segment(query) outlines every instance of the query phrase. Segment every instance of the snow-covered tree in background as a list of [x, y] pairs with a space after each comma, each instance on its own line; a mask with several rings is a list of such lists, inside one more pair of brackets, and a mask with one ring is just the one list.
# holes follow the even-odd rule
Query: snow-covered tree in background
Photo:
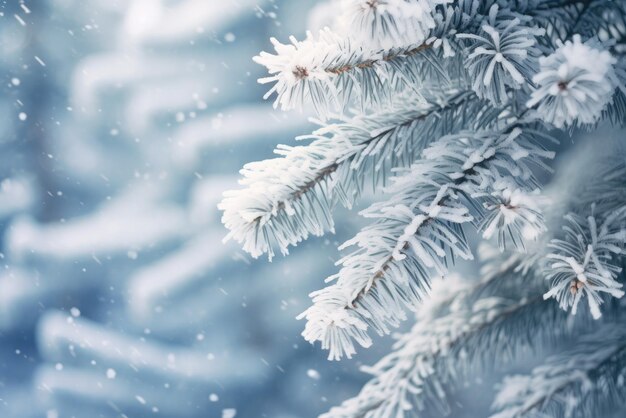
[[[367, 370], [373, 377], [357, 396], [330, 410], [324, 417], [370, 417], [435, 416], [454, 407], [449, 399], [455, 387], [480, 373], [508, 363], [525, 353], [555, 353], [526, 376], [505, 377], [493, 404], [494, 416], [599, 416], [625, 401], [626, 339], [622, 330], [625, 315], [622, 266], [626, 252], [626, 147], [620, 130], [626, 119], [626, 2], [606, 0], [567, 1], [551, 0], [338, 0], [331, 5], [342, 9], [325, 29], [284, 44], [272, 37], [273, 53], [263, 52], [254, 60], [267, 68], [269, 75], [259, 81], [270, 86], [267, 97], [283, 110], [313, 108], [320, 128], [299, 138], [302, 144], [277, 147], [278, 158], [247, 164], [242, 171], [241, 188], [226, 193], [220, 205], [229, 238], [237, 241], [253, 256], [284, 254], [307, 238], [335, 231], [334, 210], [340, 205], [352, 210], [372, 190], [379, 201], [360, 211], [370, 223], [339, 248], [345, 251], [326, 287], [311, 294], [313, 304], [298, 317], [306, 321], [303, 337], [329, 351], [329, 359], [339, 360], [373, 344], [372, 334], [387, 335], [414, 311], [417, 317], [413, 330], [398, 336], [393, 351]], [[456, 262], [473, 260], [483, 255], [483, 271], [476, 280], [450, 281]], [[476, 249], [489, 247], [493, 240], [498, 251]]]
[[331, 273], [330, 244], [311, 249], [321, 262], [310, 266], [306, 250], [274, 265], [256, 262], [233, 245], [222, 246], [223, 229], [216, 206], [224, 190], [236, 185], [235, 170], [247, 160], [271, 153], [276, 137], [291, 137], [308, 126], [305, 118], [282, 115], [261, 99], [263, 88], [254, 81], [262, 72], [250, 59], [271, 33], [298, 30], [312, 1], [218, 0], [25, 0], [0, 4], [0, 94], [0, 369], [0, 415], [4, 418], [154, 417], [189, 418], [247, 416], [294, 417], [316, 414], [326, 409], [325, 398], [334, 403], [361, 379], [357, 373], [322, 363], [320, 354], [298, 340], [299, 323], [293, 317], [306, 306], [306, 293], [314, 288], [318, 276]]

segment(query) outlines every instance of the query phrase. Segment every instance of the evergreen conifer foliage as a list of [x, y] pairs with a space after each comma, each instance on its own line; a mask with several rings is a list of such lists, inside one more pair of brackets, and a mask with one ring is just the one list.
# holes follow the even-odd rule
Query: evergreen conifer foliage
[[[374, 375], [358, 396], [331, 410], [327, 417], [386, 417], [419, 416], [433, 405], [445, 413], [449, 391], [467, 372], [490, 366], [485, 358], [511, 359], [521, 347], [537, 348], [571, 339], [581, 346], [549, 359], [527, 376], [506, 378], [493, 404], [498, 417], [536, 416], [545, 406], [558, 417], [598, 410], [618, 397], [626, 342], [622, 333], [587, 335], [598, 319], [607, 330], [620, 326], [626, 232], [626, 153], [621, 145], [604, 141], [612, 153], [564, 151], [582, 147], [578, 142], [556, 140], [576, 132], [622, 127], [626, 117], [626, 2], [605, 0], [569, 1], [543, 0], [336, 0], [342, 11], [332, 27], [285, 44], [273, 39], [274, 53], [263, 52], [254, 60], [267, 68], [269, 75], [259, 81], [270, 86], [266, 97], [283, 110], [313, 108], [320, 127], [296, 146], [278, 145], [277, 158], [245, 165], [240, 189], [226, 192], [220, 206], [229, 235], [254, 257], [283, 253], [309, 237], [334, 231], [333, 211], [339, 204], [350, 209], [370, 188], [380, 200], [360, 212], [370, 223], [339, 248], [344, 256], [337, 262], [338, 272], [327, 279], [328, 286], [311, 294], [313, 305], [298, 317], [306, 321], [303, 337], [311, 343], [320, 342], [333, 361], [348, 357], [372, 343], [372, 334], [387, 335], [414, 311], [417, 319], [412, 331], [399, 337], [393, 352], [366, 371]], [[450, 275], [456, 259], [473, 260], [478, 256], [472, 236], [495, 242], [501, 254], [484, 260], [482, 278], [450, 289], [442, 301], [433, 300], [432, 283]], [[558, 171], [578, 164], [590, 158], [583, 174], [562, 176]], [[563, 370], [563, 364], [594, 351], [576, 370]], [[560, 152], [567, 164], [553, 162]], [[590, 376], [582, 384], [580, 373]]]

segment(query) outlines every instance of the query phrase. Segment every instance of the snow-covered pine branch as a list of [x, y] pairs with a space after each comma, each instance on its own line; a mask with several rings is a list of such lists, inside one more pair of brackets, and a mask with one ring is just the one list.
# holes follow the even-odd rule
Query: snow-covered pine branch
[[[382, 418], [407, 414], [416, 417], [423, 416], [424, 409], [433, 407], [437, 410], [447, 411], [450, 386], [469, 375], [469, 370], [480, 370], [479, 363], [488, 368], [493, 366], [494, 359], [506, 360], [512, 358], [521, 347], [527, 347], [544, 334], [525, 332], [529, 327], [546, 334], [547, 330], [538, 324], [556, 326], [566, 317], [556, 309], [543, 303], [540, 292], [535, 287], [535, 292], [525, 292], [522, 298], [495, 295], [478, 298], [472, 292], [458, 295], [451, 303], [450, 311], [445, 315], [430, 319], [418, 317], [418, 322], [411, 331], [401, 336], [393, 347], [394, 351], [371, 367], [362, 369], [373, 376], [357, 396], [346, 401], [340, 406], [331, 409], [323, 418], [342, 418], [355, 417]], [[495, 280], [516, 280], [520, 275], [515, 270], [495, 276]]]
[[402, 48], [396, 48], [385, 51], [370, 49], [358, 44], [352, 39], [339, 36], [327, 28], [323, 30], [316, 36], [309, 32], [304, 40], [300, 41], [293, 37], [290, 38], [291, 44], [283, 44], [273, 38], [271, 39], [276, 55], [265, 52], [254, 58], [256, 62], [268, 68], [269, 76], [259, 80], [261, 84], [274, 83], [264, 97], [268, 98], [276, 92], [275, 107], [280, 106], [282, 110], [290, 110], [311, 103], [320, 117], [325, 117], [337, 110], [342, 110], [351, 103], [358, 103], [360, 107], [375, 106], [390, 102], [392, 97], [404, 90], [409, 89], [418, 92], [425, 75], [446, 77], [446, 70], [443, 69], [430, 45], [423, 43]]
[[[456, 80], [439, 92], [430, 90], [419, 81], [419, 94], [414, 90], [391, 100], [391, 109], [376, 113], [364, 113], [346, 122], [324, 126], [310, 137], [314, 140], [307, 146], [294, 147], [282, 146], [276, 151], [285, 157], [247, 165], [242, 172], [244, 189], [228, 193], [220, 206], [224, 212], [223, 221], [231, 231], [229, 236], [237, 240], [254, 256], [267, 252], [272, 258], [275, 248], [286, 254], [289, 245], [294, 245], [311, 235], [319, 235], [333, 230], [332, 207], [339, 201], [349, 208], [365, 184], [378, 185], [380, 179], [386, 178], [390, 169], [407, 166], [436, 133], [453, 133], [462, 128], [479, 129], [497, 123], [501, 115], [499, 107], [488, 109], [482, 101], [466, 93], [466, 78], [473, 81], [471, 86], [475, 94], [496, 103], [508, 100], [510, 94], [504, 89], [522, 89], [521, 100], [526, 101], [529, 80], [537, 69], [536, 39], [542, 31], [532, 27], [529, 18], [492, 5], [480, 15], [481, 7], [461, 2], [448, 7], [456, 26], [443, 25], [453, 36], [458, 28], [470, 29], [474, 27], [464, 18], [471, 15], [482, 16], [478, 34], [466, 33], [455, 36], [457, 47], [472, 51], [465, 59], [469, 71], [456, 74]], [[538, 105], [538, 115], [556, 125], [592, 122], [602, 115], [613, 118], [626, 111], [626, 97], [619, 87], [612, 106], [612, 97], [619, 79], [613, 76], [613, 57], [593, 46], [582, 45], [585, 55], [573, 60], [592, 62], [595, 56], [603, 58], [603, 70], [590, 77], [576, 68], [570, 69], [582, 81], [564, 81], [551, 68], [559, 62], [573, 59], [567, 42], [551, 59], [533, 80], [544, 82], [534, 93], [529, 105]], [[346, 81], [377, 91], [380, 98], [386, 89], [350, 75]], [[307, 57], [330, 57], [323, 50], [310, 46]], [[586, 108], [589, 112], [581, 112], [576, 106], [582, 93], [587, 99]], [[570, 115], [565, 121], [553, 116], [569, 108]], [[337, 90], [319, 85], [320, 92], [331, 92]], [[333, 35], [334, 39], [350, 43], [351, 39]], [[447, 72], [456, 67], [453, 59], [446, 67]], [[306, 90], [303, 83], [296, 83], [301, 94]], [[472, 115], [478, 120], [473, 126], [468, 126]], [[343, 65], [341, 74], [350, 72], [349, 66]], [[433, 46], [443, 39], [430, 37]], [[363, 71], [375, 61], [369, 60], [366, 67], [354, 67]], [[495, 231], [487, 227], [484, 235], [489, 236]], [[344, 91], [352, 93], [354, 88], [344, 86]], [[594, 91], [604, 92], [601, 98]], [[449, 22], [436, 18], [440, 24]], [[438, 25], [433, 31], [443, 30]], [[462, 119], [457, 121], [463, 110]]]
[[[260, 83], [273, 83], [265, 98], [276, 92], [275, 105], [287, 110], [310, 102], [322, 118], [334, 110], [341, 110], [351, 103], [358, 103], [362, 109], [387, 103], [400, 91], [407, 89], [418, 91], [424, 80], [435, 77], [441, 80], [451, 79], [465, 72], [473, 78], [477, 93], [496, 102], [506, 101], [506, 87], [524, 88], [536, 70], [536, 61], [540, 53], [536, 44], [551, 45], [574, 34], [591, 32], [586, 24], [577, 31], [570, 31], [588, 21], [602, 20], [607, 32], [621, 29], [616, 11], [607, 18], [600, 7], [609, 1], [595, 1], [593, 7], [575, 6], [573, 12], [571, 2], [529, 1], [516, 13], [507, 1], [495, 3], [472, 0], [443, 1], [429, 0], [344, 0], [344, 13], [340, 14], [335, 30], [326, 28], [317, 35], [309, 33], [302, 42], [291, 36], [289, 45], [272, 38], [275, 54], [263, 52], [254, 60], [268, 69], [269, 76], [261, 79]], [[535, 25], [549, 10], [551, 18], [541, 20], [552, 30], [547, 34]], [[465, 69], [461, 60], [455, 58], [465, 47], [470, 49]]]
[[[320, 341], [324, 349], [329, 349], [329, 359], [338, 359], [355, 353], [354, 341], [366, 348], [372, 343], [367, 331], [370, 327], [380, 334], [387, 334], [405, 318], [405, 309], [414, 309], [428, 293], [431, 278], [444, 275], [448, 266], [455, 258], [472, 259], [473, 256], [464, 234], [463, 225], [473, 221], [479, 225], [490, 211], [507, 210], [507, 219], [524, 219], [528, 221], [521, 230], [543, 230], [542, 218], [519, 215], [528, 211], [524, 206], [514, 207], [509, 200], [496, 205], [483, 205], [485, 194], [496, 200], [503, 189], [518, 188], [525, 190], [536, 187], [533, 171], [535, 167], [543, 167], [543, 160], [554, 156], [540, 145], [548, 137], [530, 128], [509, 127], [500, 132], [467, 132], [443, 138], [424, 151], [424, 159], [415, 165], [408, 173], [395, 180], [390, 198], [365, 210], [363, 215], [376, 221], [342, 246], [357, 248], [337, 263], [343, 268], [328, 280], [336, 283], [311, 294], [314, 304], [299, 317], [308, 319], [303, 336], [310, 342]], [[522, 241], [526, 238], [519, 236], [514, 241]], [[499, 228], [511, 223], [504, 221]]]
[[[459, 60], [448, 62], [444, 69], [437, 47], [445, 43], [444, 55], [452, 57], [451, 45], [457, 44], [447, 41], [447, 37], [473, 23], [466, 12], [467, 7], [457, 6], [449, 10], [445, 26], [448, 33], [440, 33], [443, 26], [435, 24], [443, 19], [441, 12], [435, 13], [436, 5], [441, 2], [434, 0], [417, 0], [413, 1], [397, 0], [346, 0], [337, 31], [326, 28], [315, 35], [309, 32], [304, 40], [299, 41], [294, 37], [290, 37], [291, 44], [283, 44], [272, 38], [275, 54], [263, 52], [253, 59], [268, 69], [269, 76], [258, 80], [263, 84], [274, 83], [264, 98], [276, 93], [275, 106], [280, 105], [284, 111], [310, 103], [321, 117], [325, 117], [334, 110], [342, 110], [351, 103], [357, 103], [362, 108], [379, 106], [388, 103], [401, 91], [408, 89], [418, 92], [424, 80], [435, 78], [440, 82], [448, 80], [450, 75], [458, 75], [464, 70]], [[381, 26], [385, 28], [383, 35], [375, 30]], [[476, 7], [472, 7], [472, 14], [476, 16]]]
[[[506, 320], [517, 320], [516, 314], [523, 310], [533, 315], [534, 320], [540, 316], [551, 319], [556, 310], [541, 303], [541, 293], [537, 286], [525, 288], [525, 292], [514, 299], [502, 291], [502, 283], [510, 282], [519, 276], [520, 256], [512, 256], [487, 274], [476, 284], [470, 285], [468, 281], [462, 282], [451, 277], [436, 283], [430, 300], [421, 306], [417, 313], [417, 322], [409, 332], [398, 336], [392, 352], [370, 367], [363, 367], [363, 371], [373, 376], [357, 396], [330, 410], [323, 418], [338, 418], [359, 417], [378, 418], [393, 416], [403, 416], [406, 412], [418, 418], [427, 405], [446, 412], [447, 385], [466, 371], [474, 357], [482, 355], [480, 349], [471, 345], [480, 342], [480, 347], [490, 347], [500, 328], [495, 325], [507, 325]], [[511, 343], [509, 349], [516, 348], [513, 340], [500, 339]], [[494, 288], [500, 289], [493, 293]]]
[[491, 418], [549, 417], [597, 416], [613, 403], [626, 401], [624, 388], [626, 353], [626, 333], [622, 322], [616, 321], [604, 325], [592, 333], [584, 335], [577, 340], [572, 348], [546, 360], [544, 364], [534, 369], [530, 375], [517, 375], [506, 378], [502, 384], [492, 407], [497, 411]]
[[[398, 336], [392, 352], [373, 366], [362, 368], [373, 376], [357, 396], [332, 409], [324, 416], [328, 418], [405, 416], [420, 417], [425, 407], [445, 411], [448, 407], [446, 398], [451, 386], [469, 375], [468, 371], [493, 367], [493, 360], [509, 361], [520, 347], [537, 345], [539, 341], [559, 340], [595, 326], [587, 311], [564, 327], [567, 313], [545, 303], [542, 295], [545, 291], [545, 254], [550, 241], [544, 236], [529, 252], [503, 256], [493, 250], [481, 252], [485, 261], [481, 273], [481, 280], [475, 285], [448, 279], [436, 282], [430, 297], [417, 311], [417, 321], [410, 332]], [[590, 176], [581, 175], [561, 177], [551, 188], [551, 198], [559, 197], [563, 190], [570, 189], [568, 194], [560, 199], [559, 205], [552, 205], [547, 216], [553, 224], [567, 225], [569, 219], [558, 214], [563, 211], [584, 211], [596, 200], [596, 216], [605, 217], [626, 202], [626, 183], [622, 180], [626, 172], [626, 164], [617, 157], [603, 157], [599, 168], [595, 162], [589, 165]], [[614, 308], [608, 311], [610, 318], [615, 318], [620, 311]]]
[[438, 137], [465, 129], [483, 129], [493, 125], [506, 109], [493, 107], [483, 100], [477, 100], [472, 91], [462, 89], [424, 95], [426, 103], [412, 95], [398, 101], [393, 108], [373, 115], [356, 116], [344, 122], [329, 124], [300, 139], [313, 139], [309, 144], [295, 147], [281, 146], [275, 152], [283, 157], [247, 164], [242, 171], [244, 178], [240, 182], [245, 188], [227, 192], [219, 208], [224, 211], [222, 221], [231, 230], [229, 237], [243, 244], [245, 250], [255, 257], [267, 252], [272, 258], [275, 248], [286, 254], [289, 247], [312, 235], [321, 235], [334, 229], [332, 210], [337, 202], [350, 208], [364, 188], [385, 185], [392, 169], [409, 166], [426, 146]]
[[[410, 332], [398, 336], [392, 351], [373, 366], [361, 368], [373, 376], [356, 397], [347, 400], [341, 405], [330, 410], [323, 418], [351, 418], [356, 417], [379, 418], [399, 416], [425, 417], [424, 409], [449, 411], [448, 397], [452, 388], [476, 370], [489, 370], [498, 364], [511, 360], [520, 349], [535, 346], [541, 341], [551, 341], [561, 339], [591, 328], [591, 316], [586, 315], [565, 327], [566, 313], [543, 302], [542, 270], [537, 256], [524, 254], [509, 257], [507, 262], [497, 258], [486, 265], [492, 269], [477, 285], [464, 287], [452, 292], [453, 296], [444, 298], [421, 308], [417, 313], [417, 321]], [[441, 286], [455, 289], [455, 283], [440, 282]], [[544, 251], [545, 246], [534, 248], [537, 255]], [[433, 289], [433, 298], [437, 299], [437, 289]], [[529, 258], [534, 258], [535, 262], [529, 266]], [[612, 318], [618, 313], [611, 311]], [[520, 289], [520, 280], [525, 284]]]
[[[331, 411], [330, 416], [378, 417], [413, 415], [424, 405], [444, 406], [445, 385], [454, 380], [483, 355], [501, 359], [540, 334], [539, 345], [572, 331], [568, 324], [598, 316], [597, 306], [575, 317], [544, 300], [550, 277], [561, 291], [549, 291], [568, 307], [590, 287], [620, 296], [617, 267], [623, 252], [622, 235], [625, 227], [613, 212], [623, 207], [623, 177], [618, 174], [609, 181], [589, 182], [592, 170], [565, 180], [574, 196], [552, 192], [560, 200], [546, 205], [536, 193], [541, 183], [533, 176], [537, 169], [551, 171], [548, 129], [557, 128], [570, 134], [580, 127], [593, 130], [603, 121], [622, 125], [626, 119], [626, 3], [609, 0], [451, 0], [342, 0], [343, 9], [334, 27], [285, 46], [274, 40], [276, 54], [262, 53], [256, 60], [268, 68], [270, 76], [260, 81], [272, 84], [267, 97], [276, 93], [276, 104], [286, 109], [312, 104], [321, 119], [357, 112], [349, 121], [322, 126], [305, 146], [279, 148], [282, 158], [245, 167], [244, 190], [229, 194], [221, 205], [230, 234], [254, 255], [283, 251], [312, 234], [319, 235], [333, 228], [331, 210], [338, 203], [350, 208], [367, 185], [389, 185], [390, 197], [361, 212], [373, 222], [340, 248], [351, 250], [339, 263], [340, 271], [327, 280], [335, 282], [312, 294], [313, 305], [299, 316], [307, 320], [303, 336], [310, 342], [320, 341], [332, 360], [353, 355], [357, 345], [371, 345], [370, 333], [387, 334], [430, 293], [431, 279], [445, 275], [455, 259], [473, 259], [472, 244], [465, 235], [470, 226], [487, 239], [497, 237], [500, 250], [529, 251], [518, 258], [517, 270], [501, 273], [487, 284], [457, 292], [398, 342], [395, 351], [371, 369], [375, 376], [358, 397]], [[552, 262], [546, 267], [547, 242], [569, 218], [571, 235], [553, 241]], [[475, 121], [446, 119], [462, 109]], [[451, 109], [450, 92], [466, 95]], [[548, 229], [538, 244], [524, 245]], [[564, 140], [561, 149], [579, 145]], [[443, 106], [431, 97], [444, 97]], [[579, 184], [594, 184], [583, 191]], [[457, 359], [460, 368], [449, 367]], [[562, 218], [569, 211], [578, 215]]]
[[626, 205], [601, 217], [595, 216], [593, 208], [590, 214], [585, 218], [574, 213], [566, 215], [567, 224], [563, 227], [564, 237], [552, 240], [549, 246], [553, 251], [547, 255], [546, 279], [551, 280], [551, 289], [543, 296], [547, 299], [554, 297], [565, 311], [571, 308], [572, 314], [576, 314], [580, 300], [586, 298], [593, 317], [597, 319], [601, 316], [600, 306], [604, 301], [603, 294], [619, 298], [624, 297], [623, 284], [616, 280], [621, 268], [623, 257], [626, 253]]

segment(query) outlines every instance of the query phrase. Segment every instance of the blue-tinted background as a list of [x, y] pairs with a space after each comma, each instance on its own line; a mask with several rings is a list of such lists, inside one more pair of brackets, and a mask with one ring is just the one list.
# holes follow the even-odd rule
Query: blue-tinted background
[[323, 351], [304, 342], [300, 335], [304, 324], [294, 318], [309, 305], [308, 292], [323, 287], [323, 279], [333, 271], [337, 244], [356, 230], [353, 218], [338, 215], [338, 234], [303, 244], [288, 258], [253, 260], [232, 243], [222, 245], [225, 232], [216, 206], [223, 190], [236, 186], [237, 172], [245, 162], [270, 157], [275, 143], [293, 143], [293, 136], [311, 131], [305, 116], [274, 111], [262, 98], [265, 88], [255, 81], [264, 71], [250, 59], [261, 50], [270, 48], [269, 37], [287, 38], [323, 21], [324, 12], [315, 11], [313, 21], [307, 20], [313, 0], [13, 0], [0, 3], [0, 418], [121, 417], [312, 417], [355, 393], [367, 377], [357, 371], [360, 360], [371, 363], [389, 344], [380, 344], [360, 359], [330, 364]]

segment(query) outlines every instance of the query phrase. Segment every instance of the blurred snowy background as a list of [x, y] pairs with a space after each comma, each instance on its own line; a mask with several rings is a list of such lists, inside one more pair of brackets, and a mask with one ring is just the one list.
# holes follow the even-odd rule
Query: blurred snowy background
[[290, 257], [254, 261], [235, 245], [222, 245], [223, 229], [216, 206], [223, 190], [234, 186], [239, 168], [246, 162], [271, 156], [275, 143], [293, 143], [293, 137], [311, 130], [304, 116], [273, 111], [262, 99], [264, 89], [255, 82], [263, 71], [250, 58], [269, 45], [269, 36], [302, 35], [302, 28], [320, 26], [326, 14], [310, 0], [14, 0], [0, 2], [0, 313], [0, 418], [191, 417], [312, 417], [354, 394], [367, 378], [356, 368], [361, 361], [371, 363], [389, 347], [381, 343], [357, 360], [335, 363], [325, 361], [326, 353], [305, 343], [299, 335], [304, 324], [293, 318], [309, 305], [308, 292], [320, 288], [324, 277], [332, 272], [336, 245], [357, 229], [351, 216], [341, 220], [337, 235], [307, 242]]

